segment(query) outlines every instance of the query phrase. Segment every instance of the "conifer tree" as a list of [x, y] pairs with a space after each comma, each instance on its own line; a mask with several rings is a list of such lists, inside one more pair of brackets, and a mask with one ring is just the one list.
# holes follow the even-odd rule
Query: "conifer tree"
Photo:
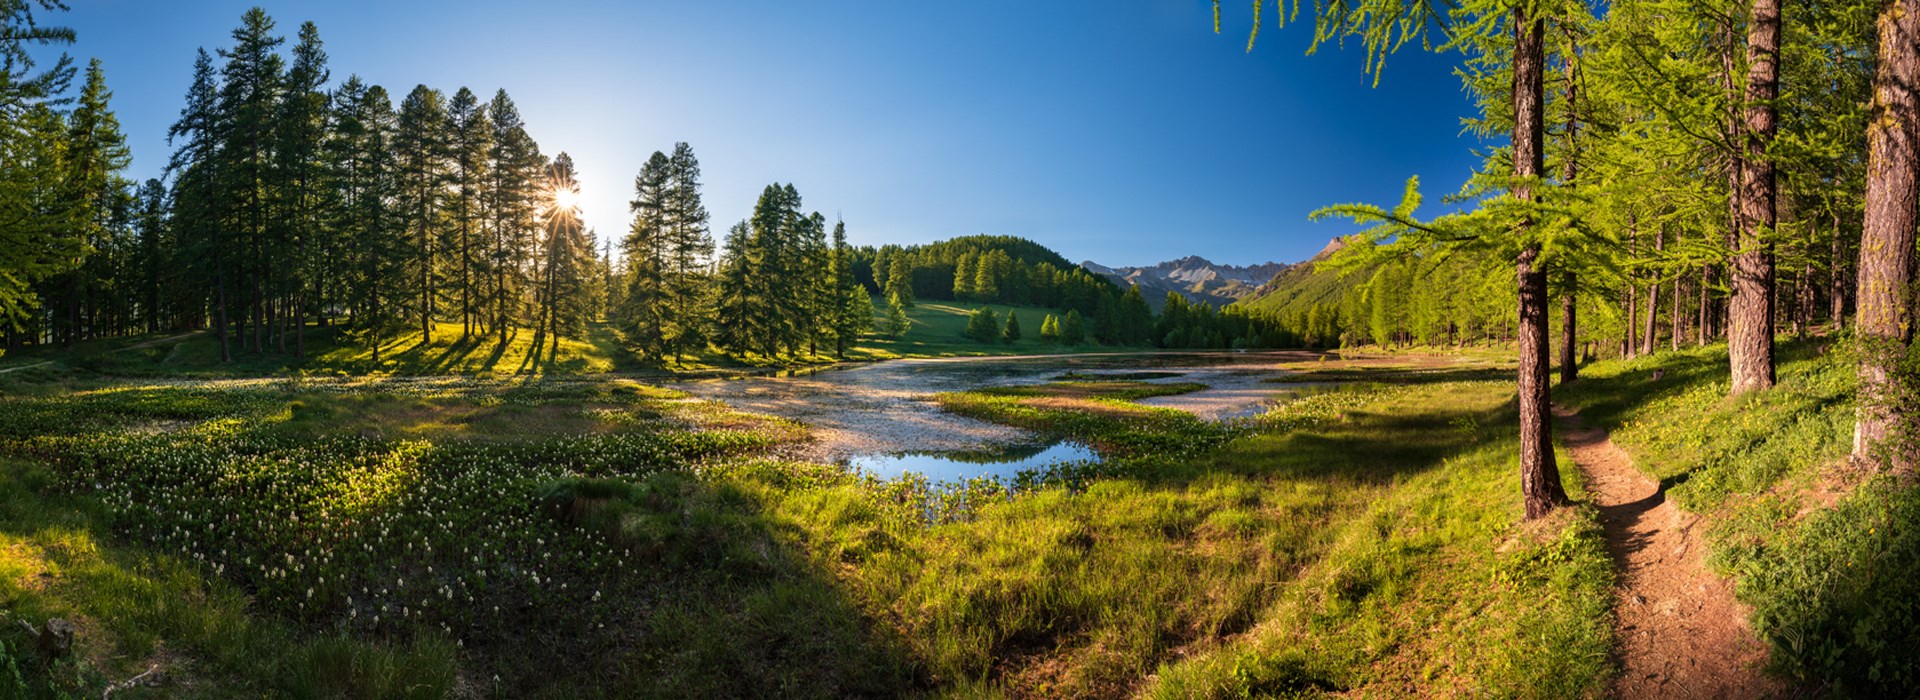
[[1007, 318], [1002, 337], [1005, 342], [1012, 343], [1021, 339], [1022, 333], [1019, 322], [1014, 310], [1010, 309], [1007, 314]]
[[[418, 321], [425, 342], [431, 342], [436, 318], [444, 253], [442, 246], [444, 213], [447, 196], [449, 119], [441, 93], [424, 85], [417, 85], [400, 104], [393, 146], [396, 157], [395, 199], [409, 237], [406, 259], [408, 269], [405, 274], [411, 285], [412, 312]], [[553, 319], [544, 318], [549, 326]]]
[[276, 216], [276, 246], [284, 272], [272, 285], [275, 309], [278, 349], [284, 353], [288, 335], [292, 335], [294, 356], [303, 356], [307, 306], [315, 302], [314, 281], [324, 279], [325, 229], [322, 224], [327, 166], [320, 158], [328, 119], [328, 97], [322, 87], [328, 82], [327, 57], [313, 22], [301, 24], [286, 77], [275, 130], [279, 212]]
[[1041, 341], [1051, 344], [1059, 342], [1060, 336], [1059, 320], [1054, 314], [1047, 314], [1044, 318], [1040, 330], [1039, 337]]
[[379, 86], [366, 86], [358, 76], [351, 76], [334, 92], [330, 136], [326, 145], [327, 159], [335, 165], [332, 175], [335, 203], [330, 227], [340, 236], [346, 301], [352, 311], [354, 324], [364, 331], [376, 367], [381, 361], [382, 333], [394, 324], [404, 287], [396, 282], [404, 260], [399, 221], [389, 194], [396, 183], [396, 166], [392, 146], [396, 118], [387, 92]]
[[529, 284], [527, 260], [532, 257], [536, 236], [536, 202], [543, 165], [538, 146], [528, 134], [515, 104], [504, 90], [498, 90], [488, 105], [488, 122], [492, 128], [486, 171], [489, 175], [484, 198], [489, 253], [486, 260], [492, 278], [485, 289], [497, 343], [504, 344], [517, 324]]
[[833, 340], [835, 357], [844, 358], [847, 350], [857, 338], [871, 328], [873, 313], [872, 301], [865, 287], [858, 282], [853, 271], [852, 250], [847, 243], [845, 223], [836, 222], [832, 236], [832, 249], [830, 263], [831, 288], [833, 295], [830, 326], [830, 333]]
[[545, 187], [547, 201], [543, 215], [543, 232], [545, 236], [541, 251], [541, 287], [538, 300], [539, 316], [534, 345], [537, 350], [544, 335], [550, 344], [550, 354], [556, 354], [561, 337], [579, 337], [593, 311], [592, 289], [595, 285], [593, 240], [585, 230], [576, 203], [579, 186], [572, 158], [562, 151], [547, 168]]
[[976, 256], [963, 253], [957, 260], [954, 276], [953, 295], [955, 300], [966, 300], [971, 299], [974, 291], [975, 276], [977, 272], [976, 267]]
[[726, 238], [716, 281], [717, 295], [714, 319], [714, 343], [729, 354], [739, 356], [761, 346], [760, 335], [764, 332], [755, 326], [761, 315], [755, 310], [761, 300], [753, 280], [753, 235], [748, 221], [742, 221], [732, 226]]
[[231, 363], [228, 258], [224, 221], [227, 208], [221, 196], [217, 165], [214, 160], [220, 140], [217, 88], [211, 56], [203, 49], [197, 52], [192, 79], [180, 117], [168, 130], [169, 143], [180, 142], [168, 165], [168, 172], [175, 174], [174, 226], [188, 259], [210, 263], [211, 269], [198, 271], [200, 277], [210, 279], [213, 323], [220, 362]]
[[1086, 339], [1086, 332], [1082, 318], [1077, 310], [1069, 310], [1061, 322], [1059, 331], [1061, 342], [1070, 345], [1078, 345]]
[[997, 318], [993, 311], [987, 307], [980, 307], [970, 313], [968, 323], [964, 331], [966, 337], [979, 342], [993, 342], [997, 340], [1001, 331]]
[[478, 282], [487, 276], [484, 236], [486, 191], [491, 178], [488, 173], [494, 128], [489, 119], [487, 108], [469, 88], [462, 86], [448, 103], [447, 120], [448, 181], [451, 189], [447, 194], [447, 212], [451, 237], [450, 256], [458, 287], [458, 300], [463, 339], [472, 335], [485, 318], [481, 308], [485, 301], [477, 288]]
[[903, 252], [896, 251], [890, 258], [887, 275], [882, 291], [889, 299], [889, 303], [904, 308], [912, 308], [915, 299], [912, 281], [912, 263], [908, 255]]
[[676, 143], [668, 161], [666, 212], [667, 228], [665, 301], [671, 313], [664, 325], [667, 345], [676, 361], [686, 352], [702, 345], [706, 334], [706, 300], [708, 259], [713, 255], [714, 245], [709, 228], [709, 214], [702, 201], [700, 166], [690, 146], [684, 142]]
[[672, 312], [667, 283], [668, 250], [671, 224], [668, 219], [669, 182], [671, 165], [667, 154], [655, 151], [634, 180], [634, 198], [630, 203], [633, 220], [628, 234], [622, 243], [627, 287], [619, 315], [623, 333], [644, 359], [659, 360], [666, 352], [666, 320]]
[[885, 327], [885, 331], [890, 339], [897, 339], [903, 337], [909, 330], [911, 326], [911, 321], [905, 311], [906, 303], [896, 295], [889, 298], [887, 322]]
[[285, 83], [284, 61], [276, 50], [285, 38], [272, 35], [275, 23], [257, 6], [244, 13], [241, 27], [233, 31], [234, 47], [219, 51], [225, 60], [216, 111], [216, 131], [223, 141], [213, 155], [218, 161], [214, 171], [221, 182], [219, 190], [233, 211], [225, 226], [238, 237], [242, 262], [238, 266], [248, 306], [240, 316], [243, 344], [255, 351], [266, 350], [264, 331], [267, 321], [267, 284], [278, 256], [270, 226], [274, 216], [271, 198], [276, 180], [273, 155], [274, 135], [279, 99]]

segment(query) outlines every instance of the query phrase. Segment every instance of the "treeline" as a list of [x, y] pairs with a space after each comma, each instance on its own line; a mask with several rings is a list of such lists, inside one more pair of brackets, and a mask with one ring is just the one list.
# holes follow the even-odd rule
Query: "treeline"
[[903, 301], [930, 300], [1029, 305], [1078, 310], [1083, 316], [1094, 316], [1103, 302], [1117, 305], [1121, 291], [1112, 283], [1073, 264], [1044, 246], [1019, 237], [972, 235], [924, 245], [867, 247], [855, 250], [853, 262], [856, 278], [881, 298], [900, 297]]
[[303, 24], [289, 52], [264, 10], [246, 12], [229, 48], [197, 57], [182, 114], [168, 134], [175, 147], [166, 182], [151, 180], [135, 188], [116, 175], [127, 159], [94, 66], [68, 131], [86, 130], [99, 155], [84, 169], [95, 210], [76, 231], [84, 263], [38, 283], [39, 314], [16, 314], [10, 341], [68, 342], [144, 331], [213, 329], [224, 362], [239, 350], [301, 355], [308, 323], [338, 324], [363, 334], [378, 360], [383, 334], [412, 326], [430, 341], [439, 322], [458, 322], [462, 337], [492, 334], [504, 342], [521, 328], [532, 328], [536, 339], [578, 335], [604, 304], [606, 269], [573, 204], [579, 190], [569, 156], [544, 157], [504, 90], [485, 100], [463, 86], [450, 97], [422, 84], [395, 104], [386, 90], [351, 76], [329, 90], [328, 56], [312, 22]]

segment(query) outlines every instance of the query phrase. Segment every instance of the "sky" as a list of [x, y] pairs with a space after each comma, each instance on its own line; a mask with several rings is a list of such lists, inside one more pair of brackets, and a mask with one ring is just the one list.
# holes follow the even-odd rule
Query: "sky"
[[80, 61], [99, 57], [134, 156], [132, 177], [160, 176], [168, 156], [167, 127], [178, 118], [196, 48], [225, 48], [247, 7], [264, 6], [290, 43], [304, 20], [317, 23], [335, 84], [354, 73], [400, 97], [420, 83], [450, 93], [465, 85], [486, 97], [502, 87], [512, 96], [545, 154], [570, 153], [579, 168], [586, 222], [606, 240], [625, 234], [634, 176], [650, 154], [688, 141], [700, 161], [716, 238], [747, 214], [767, 183], [793, 183], [808, 210], [844, 220], [854, 245], [927, 242], [976, 233], [1022, 236], [1052, 247], [1072, 260], [1137, 266], [1194, 254], [1229, 265], [1306, 259], [1353, 224], [1307, 221], [1308, 212], [1338, 202], [1396, 203], [1408, 176], [1419, 175], [1430, 201], [1458, 189], [1476, 164], [1477, 141], [1460, 127], [1473, 108], [1451, 71], [1458, 57], [1407, 50], [1393, 56], [1376, 88], [1358, 46], [1306, 55], [1310, 26], [1267, 27], [1253, 51], [1246, 51], [1249, 3], [1228, 0], [1222, 34], [1214, 34], [1208, 0], [1047, 0], [728, 2], [263, 1], [68, 0], [73, 10], [40, 18], [76, 30], [79, 41], [64, 49]]

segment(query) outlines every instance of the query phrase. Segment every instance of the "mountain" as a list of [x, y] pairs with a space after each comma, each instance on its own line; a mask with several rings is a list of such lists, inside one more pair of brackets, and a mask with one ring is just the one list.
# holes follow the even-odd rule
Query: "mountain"
[[1224, 306], [1251, 294], [1258, 288], [1292, 266], [1285, 263], [1267, 263], [1249, 266], [1221, 265], [1196, 255], [1144, 267], [1107, 267], [1091, 261], [1081, 263], [1082, 268], [1106, 278], [1122, 287], [1137, 284], [1156, 313], [1163, 305], [1168, 292], [1178, 292], [1192, 301]]
[[1370, 275], [1358, 273], [1343, 275], [1334, 270], [1324, 269], [1318, 264], [1329, 259], [1345, 246], [1345, 241], [1335, 238], [1309, 260], [1288, 266], [1256, 289], [1239, 299], [1236, 304], [1249, 309], [1281, 315], [1291, 315], [1319, 305], [1338, 304], [1350, 290], [1366, 282]]

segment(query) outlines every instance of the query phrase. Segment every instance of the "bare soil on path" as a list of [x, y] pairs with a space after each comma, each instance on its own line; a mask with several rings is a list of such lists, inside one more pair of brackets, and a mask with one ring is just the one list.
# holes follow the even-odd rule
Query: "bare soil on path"
[[1616, 641], [1621, 670], [1612, 694], [1621, 698], [1760, 698], [1787, 695], [1787, 685], [1762, 673], [1767, 651], [1748, 626], [1748, 611], [1734, 598], [1731, 585], [1711, 572], [1705, 564], [1706, 545], [1695, 528], [1700, 517], [1683, 512], [1667, 500], [1659, 483], [1635, 468], [1630, 457], [1610, 440], [1605, 430], [1587, 425], [1572, 412], [1556, 406], [1555, 413], [1562, 418], [1562, 440], [1586, 478], [1586, 488], [1601, 514], [1608, 546], [1620, 576], [1616, 589]]

